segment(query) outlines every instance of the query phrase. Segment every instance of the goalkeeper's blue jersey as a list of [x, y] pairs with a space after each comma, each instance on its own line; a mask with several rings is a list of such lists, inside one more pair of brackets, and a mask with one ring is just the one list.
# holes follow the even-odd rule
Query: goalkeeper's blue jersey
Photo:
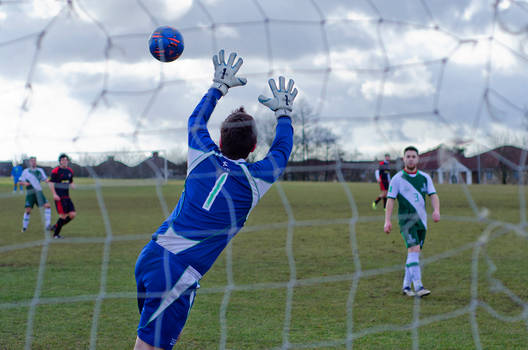
[[215, 88], [211, 88], [204, 96], [188, 120], [188, 150], [187, 176], [183, 192], [175, 209], [153, 235], [153, 239], [160, 245], [176, 255], [183, 264], [191, 266], [202, 275], [208, 270], [232, 238], [240, 231], [251, 211], [266, 192], [284, 171], [292, 149], [293, 137], [293, 130], [290, 118], [286, 116], [278, 118], [275, 138], [266, 157], [256, 163], [247, 163], [244, 159], [232, 160], [224, 156], [208, 134], [207, 123], [222, 93]]

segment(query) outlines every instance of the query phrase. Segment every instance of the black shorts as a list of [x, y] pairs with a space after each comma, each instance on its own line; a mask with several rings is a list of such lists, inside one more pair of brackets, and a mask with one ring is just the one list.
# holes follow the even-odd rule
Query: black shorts
[[380, 189], [382, 191], [387, 191], [389, 186], [389, 181], [385, 180], [381, 180], [379, 183]]
[[58, 213], [61, 214], [67, 214], [75, 211], [75, 208], [73, 203], [69, 197], [65, 197], [58, 200], [60, 201], [55, 201], [56, 208]]

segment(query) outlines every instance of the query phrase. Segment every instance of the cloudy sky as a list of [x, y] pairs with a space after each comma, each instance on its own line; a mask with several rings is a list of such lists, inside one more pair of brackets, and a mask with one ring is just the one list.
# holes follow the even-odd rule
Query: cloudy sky
[[[340, 138], [340, 148], [365, 160], [388, 152], [396, 156], [405, 145], [413, 144], [425, 150], [442, 143], [463, 142], [469, 150], [492, 144], [499, 139], [518, 141], [526, 138], [528, 127], [528, 1], [466, 0], [187, 0], [8, 0], [0, 2], [0, 160], [34, 154], [42, 160], [54, 160], [60, 152], [69, 152], [76, 158], [83, 152], [165, 150], [173, 157], [186, 152], [186, 119], [210, 84], [213, 72], [211, 56], [221, 48], [238, 53], [245, 61], [238, 75], [248, 77], [248, 86], [231, 90], [217, 107], [210, 122], [213, 138], [218, 138], [218, 125], [231, 110], [242, 104], [258, 119], [273, 118], [272, 114], [256, 102], [259, 94], [268, 94], [267, 79], [281, 74], [294, 79], [299, 92], [298, 102], [311, 106], [321, 125], [332, 129]], [[160, 63], [150, 56], [147, 45], [149, 35], [159, 25], [170, 25], [180, 30], [185, 39], [185, 52], [173, 63]]]

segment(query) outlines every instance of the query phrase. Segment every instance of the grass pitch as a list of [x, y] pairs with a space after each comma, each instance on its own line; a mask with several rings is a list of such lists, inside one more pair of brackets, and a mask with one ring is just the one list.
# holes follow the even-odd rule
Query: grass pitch
[[[228, 349], [278, 349], [286, 342], [296, 347], [324, 349], [345, 349], [351, 345], [360, 349], [525, 349], [528, 342], [528, 244], [525, 200], [528, 196], [527, 187], [474, 185], [466, 188], [454, 185], [437, 185], [442, 215], [441, 223], [430, 223], [422, 258], [424, 283], [433, 293], [424, 299], [407, 298], [400, 294], [406, 251], [394, 217], [395, 230], [388, 236], [383, 233], [383, 209], [373, 211], [369, 205], [378, 192], [376, 184], [356, 183], [296, 183], [282, 182], [271, 189], [252, 213], [246, 225], [203, 279], [194, 306], [176, 349], [216, 349], [223, 345]], [[20, 233], [24, 196], [12, 195], [9, 179], [1, 179], [0, 187], [0, 349], [23, 349], [31, 338], [31, 349], [133, 349], [139, 316], [135, 298], [134, 265], [139, 252], [164, 218], [164, 202], [170, 211], [177, 204], [183, 182], [170, 182], [158, 193], [153, 183], [140, 181], [104, 181], [98, 193], [90, 179], [78, 179], [78, 189], [71, 192], [79, 216], [64, 228], [62, 241], [47, 241], [39, 211], [34, 209], [28, 231]], [[53, 222], [58, 217], [53, 209]]]

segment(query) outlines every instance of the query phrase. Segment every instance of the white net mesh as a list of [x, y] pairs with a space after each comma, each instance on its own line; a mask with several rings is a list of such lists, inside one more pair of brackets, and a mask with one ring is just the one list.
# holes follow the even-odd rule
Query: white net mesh
[[[0, 248], [0, 256], [35, 249], [40, 253], [33, 294], [24, 301], [0, 302], [3, 314], [24, 313], [24, 348], [38, 348], [35, 325], [37, 309], [41, 306], [93, 302], [89, 341], [82, 342], [92, 350], [100, 346], [103, 301], [123, 299], [134, 304], [136, 295], [134, 289], [109, 290], [112, 248], [114, 243], [145, 240], [154, 228], [116, 234], [104, 192], [117, 184], [105, 181], [93, 168], [100, 160], [94, 155], [118, 149], [141, 155], [143, 149], [186, 149], [186, 119], [211, 81], [212, 67], [210, 57], [221, 48], [239, 53], [245, 61], [241, 74], [251, 83], [236, 92], [230, 92], [214, 113], [220, 117], [242, 103], [265, 125], [269, 114], [256, 103], [256, 96], [266, 91], [266, 79], [280, 74], [294, 78], [304, 100], [297, 104], [311, 108], [311, 124], [332, 132], [314, 142], [312, 150], [297, 145], [292, 159], [305, 160], [314, 155], [333, 162], [289, 169], [287, 173], [332, 171], [344, 194], [342, 215], [329, 218], [298, 217], [285, 183], [275, 183], [275, 200], [282, 204], [283, 219], [251, 222], [243, 231], [252, 234], [285, 229], [286, 279], [277, 282], [237, 283], [236, 261], [231, 244], [225, 251], [225, 285], [200, 288], [199, 295], [221, 295], [218, 316], [219, 338], [210, 348], [245, 348], [244, 343], [228, 345], [232, 331], [228, 313], [240, 292], [284, 290], [280, 349], [345, 347], [350, 349], [367, 336], [409, 331], [412, 349], [419, 349], [425, 338], [420, 329], [465, 316], [469, 323], [473, 348], [484, 349], [477, 311], [483, 308], [487, 317], [508, 324], [524, 323], [524, 341], [528, 332], [528, 306], [526, 294], [516, 292], [494, 276], [497, 262], [488, 244], [501, 238], [518, 239], [522, 247], [526, 247], [526, 151], [520, 152], [516, 159], [506, 159], [501, 153], [489, 153], [510, 171], [518, 173], [518, 185], [512, 192], [511, 219], [491, 220], [473, 190], [463, 184], [445, 191], [456, 191], [471, 215], [447, 215], [442, 218], [450, 224], [477, 227], [476, 239], [424, 257], [421, 264], [431, 267], [457, 258], [462, 252], [473, 252], [469, 262], [470, 296], [461, 307], [434, 313], [424, 310], [422, 300], [414, 299], [411, 322], [400, 324], [388, 323], [358, 327], [358, 303], [362, 303], [360, 283], [373, 277], [400, 275], [403, 264], [376, 265], [366, 264], [358, 242], [358, 231], [383, 225], [381, 216], [360, 215], [359, 207], [366, 205], [345, 180], [344, 171], [356, 167], [344, 160], [362, 155], [366, 160], [387, 152], [397, 155], [409, 142], [427, 150], [441, 143], [464, 144], [468, 152], [479, 153], [505, 143], [525, 146], [528, 116], [525, 87], [528, 76], [528, 3], [524, 1], [364, 1], [360, 2], [312, 1], [114, 1], [0, 1], [0, 51], [11, 60], [0, 69], [4, 159], [34, 153], [43, 159], [54, 159], [61, 151], [69, 151], [86, 165], [92, 182], [80, 186], [79, 191], [92, 192], [102, 221], [99, 234], [71, 237], [65, 244], [102, 244], [99, 289], [95, 292], [42, 296], [52, 239], [47, 232], [40, 240], [4, 242]], [[302, 257], [296, 256], [296, 237], [319, 227], [347, 226], [353, 272], [321, 274], [315, 277], [299, 277], [298, 270], [304, 270]], [[317, 336], [317, 326], [301, 341], [295, 324], [303, 287], [319, 287], [348, 282], [345, 310], [346, 330], [339, 336]], [[160, 64], [150, 57], [145, 44], [154, 27], [166, 24], [175, 25], [184, 35], [186, 46], [183, 56], [172, 64]], [[157, 167], [152, 195], [159, 204], [160, 222], [176, 204], [163, 193], [168, 172]], [[494, 292], [504, 294], [516, 312], [503, 312], [478, 294], [482, 277]], [[214, 137], [220, 122], [212, 120], [209, 126]], [[525, 262], [526, 251], [509, 253]], [[119, 186], [142, 187], [139, 183], [122, 181]], [[7, 204], [15, 197], [5, 193], [0, 199]], [[16, 348], [16, 343], [0, 343], [7, 348]], [[254, 339], [250, 347], [258, 348], [259, 339]], [[130, 331], [119, 337], [135, 337]]]

